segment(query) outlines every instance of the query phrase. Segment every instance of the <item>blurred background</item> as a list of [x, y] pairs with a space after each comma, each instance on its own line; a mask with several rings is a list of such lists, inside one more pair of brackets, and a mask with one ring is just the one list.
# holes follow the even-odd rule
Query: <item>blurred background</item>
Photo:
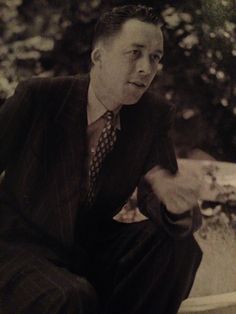
[[163, 23], [163, 28], [165, 36], [165, 54], [154, 86], [165, 101], [173, 103], [178, 107], [173, 135], [177, 153], [179, 157], [190, 157], [200, 159], [214, 159], [232, 162], [236, 161], [236, 63], [236, 0], [147, 1], [66, 0], [0, 0], [0, 104], [13, 92], [18, 82], [33, 76], [56, 76], [88, 71], [92, 34], [95, 22], [103, 10], [117, 5], [130, 4], [144, 4], [152, 6], [158, 11]]

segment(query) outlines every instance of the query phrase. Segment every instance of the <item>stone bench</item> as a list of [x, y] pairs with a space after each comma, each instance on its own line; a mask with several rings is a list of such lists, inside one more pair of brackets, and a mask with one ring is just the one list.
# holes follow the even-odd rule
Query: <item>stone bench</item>
[[205, 296], [199, 297], [194, 297], [186, 299], [182, 304], [180, 309], [178, 313], [184, 313], [188, 314], [197, 313], [209, 313], [216, 314], [220, 313], [225, 314], [235, 314], [236, 312], [236, 292], [233, 292], [229, 293], [224, 293], [216, 295]]

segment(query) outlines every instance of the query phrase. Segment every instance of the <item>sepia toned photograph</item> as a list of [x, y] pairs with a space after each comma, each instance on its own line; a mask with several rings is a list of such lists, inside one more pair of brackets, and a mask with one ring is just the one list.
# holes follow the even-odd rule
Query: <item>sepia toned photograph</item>
[[154, 1], [58, 0], [0, 0], [0, 314], [236, 314], [236, 38], [236, 0]]

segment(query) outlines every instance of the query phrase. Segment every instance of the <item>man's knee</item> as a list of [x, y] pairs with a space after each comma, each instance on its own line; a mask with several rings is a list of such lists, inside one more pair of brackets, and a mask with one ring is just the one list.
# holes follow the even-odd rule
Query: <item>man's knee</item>
[[171, 236], [167, 234], [163, 228], [155, 225], [154, 223], [149, 220], [147, 220], [143, 226], [143, 231], [148, 232], [149, 236], [155, 239], [155, 241], [153, 241], [153, 245], [156, 245], [158, 251], [161, 248], [167, 253], [169, 257], [174, 259], [175, 262], [180, 261], [186, 265], [194, 265], [196, 270], [200, 264], [202, 257], [203, 253], [201, 249], [194, 236], [191, 234], [187, 236], [180, 238], [171, 237]]
[[84, 278], [82, 277], [77, 277], [72, 283], [67, 285], [64, 289], [63, 293], [64, 305], [65, 310], [67, 310], [71, 308], [76, 308], [78, 313], [83, 310], [83, 313], [89, 314], [93, 314], [97, 313], [98, 304], [98, 300], [96, 292], [92, 285]]
[[158, 226], [151, 221], [147, 219], [144, 226], [145, 232], [148, 232], [150, 236], [155, 237], [156, 241], [155, 242], [159, 243], [161, 238], [163, 244], [164, 242], [168, 248], [176, 254], [181, 255], [199, 260], [199, 264], [200, 263], [202, 256], [202, 251], [193, 234], [183, 237], [177, 237], [168, 235], [165, 230], [162, 226]]

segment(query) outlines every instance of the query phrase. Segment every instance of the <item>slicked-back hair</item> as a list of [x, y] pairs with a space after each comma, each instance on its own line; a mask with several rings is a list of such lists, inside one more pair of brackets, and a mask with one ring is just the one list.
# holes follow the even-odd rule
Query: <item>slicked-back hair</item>
[[123, 6], [119, 6], [112, 9], [103, 13], [98, 20], [95, 27], [92, 45], [93, 49], [99, 41], [102, 40], [107, 39], [111, 37], [120, 31], [123, 24], [127, 21], [131, 19], [137, 19], [143, 22], [151, 23], [152, 24], [162, 26], [159, 18], [155, 11], [152, 7], [148, 7], [143, 5], [125, 5]]

